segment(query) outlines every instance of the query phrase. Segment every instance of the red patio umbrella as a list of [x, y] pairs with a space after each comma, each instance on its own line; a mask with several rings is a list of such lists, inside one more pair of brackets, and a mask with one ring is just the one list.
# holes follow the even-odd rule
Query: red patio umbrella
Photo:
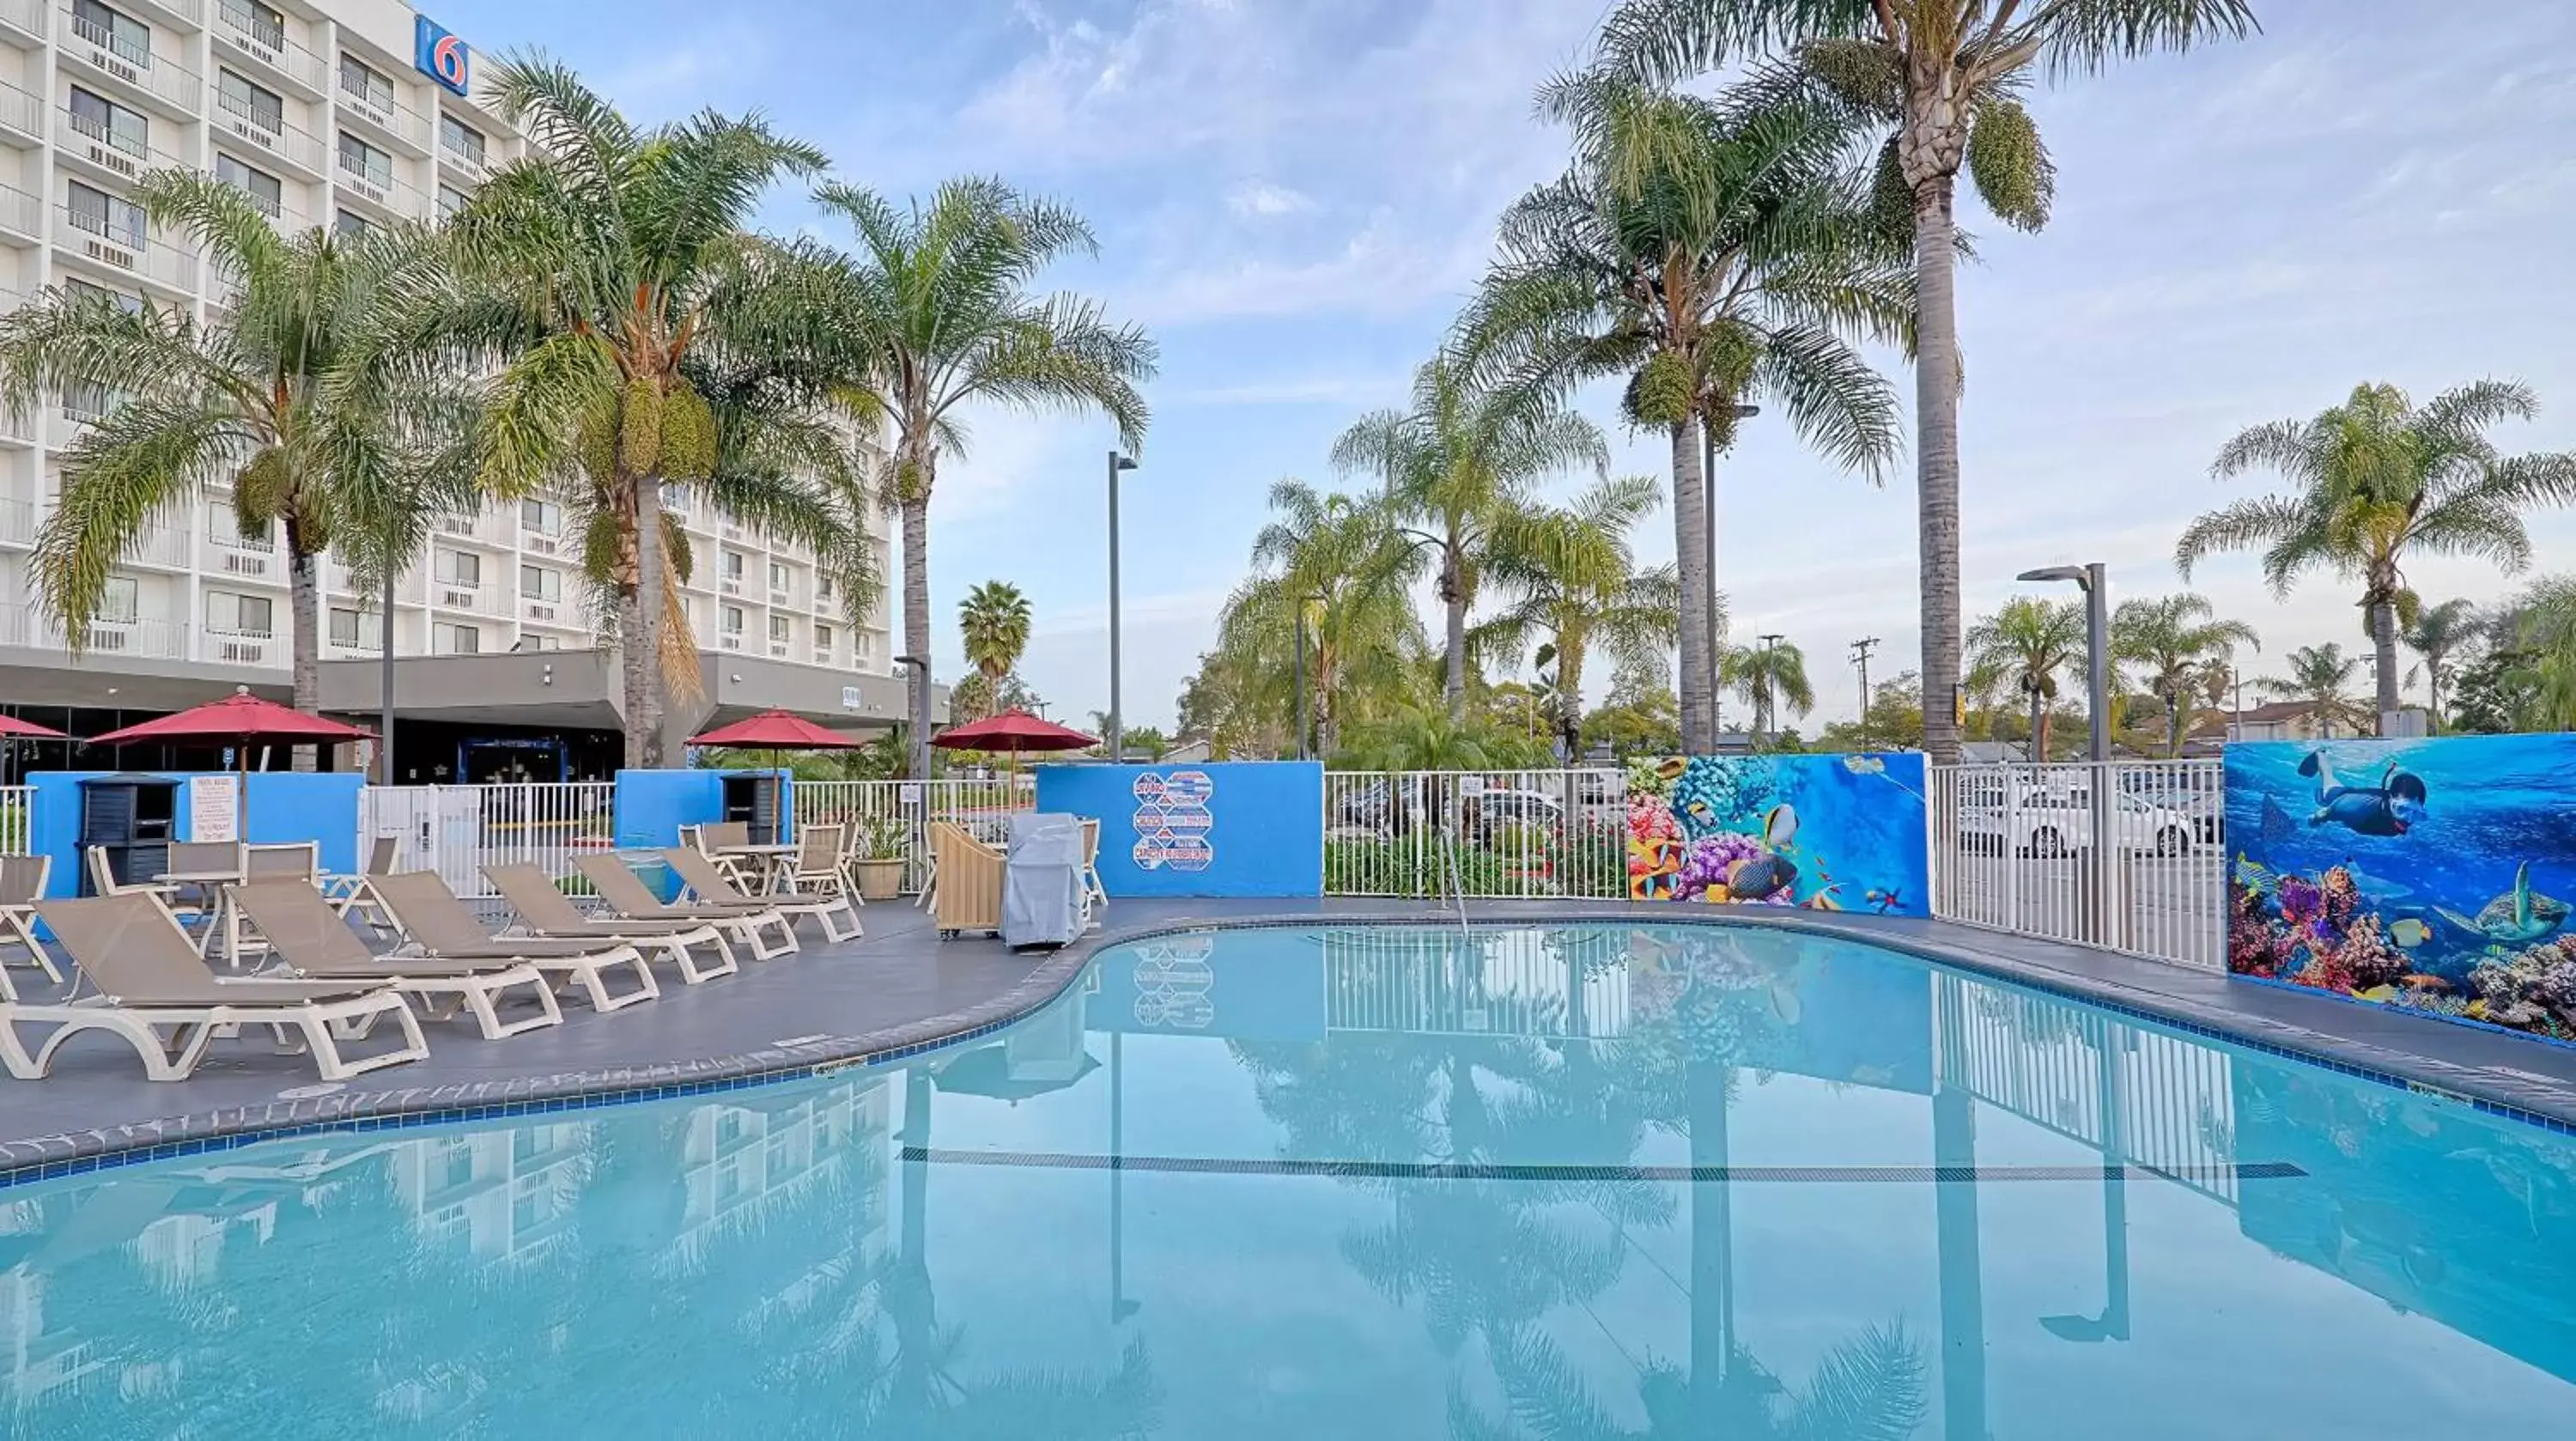
[[947, 729], [932, 738], [931, 744], [942, 748], [1007, 753], [1015, 759], [1022, 753], [1081, 750], [1099, 743], [1096, 738], [1032, 715], [1017, 707], [987, 718]]
[[252, 740], [333, 741], [372, 738], [374, 732], [292, 709], [248, 694], [247, 687], [238, 687], [234, 696], [91, 738], [89, 744], [119, 744], [149, 741], [224, 741], [234, 745], [240, 782], [236, 788], [237, 834], [245, 829], [247, 754]]
[[65, 733], [37, 724], [0, 714], [0, 740], [15, 739], [70, 739]]
[[866, 743], [829, 730], [785, 710], [772, 709], [727, 726], [689, 737], [689, 745], [774, 750], [814, 750], [862, 748]]

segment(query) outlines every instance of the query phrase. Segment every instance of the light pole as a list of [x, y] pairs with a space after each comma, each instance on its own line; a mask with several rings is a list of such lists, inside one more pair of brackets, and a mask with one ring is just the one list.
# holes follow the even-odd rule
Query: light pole
[[1296, 610], [1294, 624], [1295, 646], [1295, 698], [1296, 758], [1301, 761], [1309, 759], [1306, 647], [1306, 601], [1301, 595], [1294, 600]]
[[1860, 743], [1865, 752], [1870, 743], [1869, 726], [1870, 722], [1871, 696], [1868, 678], [1868, 663], [1873, 650], [1882, 643], [1881, 638], [1869, 637], [1853, 641], [1851, 649], [1858, 671], [1860, 693], [1859, 706]]
[[2109, 657], [2107, 571], [2101, 562], [2079, 566], [2060, 566], [2025, 571], [2016, 578], [2023, 582], [2075, 582], [2084, 593], [2087, 606], [2089, 749], [2092, 774], [2087, 788], [2091, 812], [2092, 940], [2100, 945], [2110, 945], [2116, 911], [2108, 891], [2115, 872], [2111, 852], [2112, 787], [2115, 779], [2110, 770]]
[[912, 715], [908, 765], [913, 781], [926, 781], [930, 778], [928, 731], [930, 676], [929, 660], [915, 655], [899, 655], [893, 658], [896, 665], [916, 672], [915, 702]]
[[[1757, 704], [1755, 740], [1758, 749], [1765, 733], [1771, 728], [1774, 717], [1773, 679], [1766, 665], [1755, 676], [1755, 693]], [[1779, 633], [1766, 633], [1758, 636], [1761, 651], [1766, 655], [1786, 636]]]
[[1137, 462], [1112, 448], [1107, 454], [1110, 696], [1107, 731], [1108, 753], [1113, 764], [1123, 761], [1123, 731], [1121, 701], [1121, 653], [1119, 534], [1119, 473], [1136, 469]]
[[380, 726], [377, 747], [379, 762], [378, 784], [390, 786], [395, 784], [393, 753], [395, 718], [395, 672], [393, 642], [396, 568], [389, 553], [381, 591], [380, 632]]
[[[1708, 661], [1712, 702], [1712, 733], [1722, 733], [1722, 695], [1718, 688], [1718, 671], [1726, 641], [1715, 621], [1721, 610], [1722, 589], [1718, 574], [1719, 536], [1716, 467], [1718, 448], [1714, 429], [1704, 421], [1702, 427], [1704, 446], [1703, 484], [1707, 519], [1706, 560], [1710, 625], [1710, 654]], [[1732, 409], [1737, 420], [1750, 419], [1761, 414], [1759, 405], [1737, 404]]]

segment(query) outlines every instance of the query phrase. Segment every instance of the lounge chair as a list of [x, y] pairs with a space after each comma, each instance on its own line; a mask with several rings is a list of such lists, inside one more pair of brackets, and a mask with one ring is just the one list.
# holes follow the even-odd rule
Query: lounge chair
[[[800, 949], [791, 924], [786, 917], [760, 901], [750, 907], [704, 902], [679, 906], [662, 901], [615, 854], [591, 853], [575, 857], [576, 867], [588, 878], [604, 904], [621, 915], [641, 920], [672, 920], [714, 924], [749, 949], [755, 959], [766, 961]], [[763, 932], [774, 926], [780, 936], [774, 945]]]
[[[41, 902], [35, 908], [96, 993], [79, 1001], [49, 1004], [0, 1003], [0, 1061], [19, 1080], [45, 1077], [66, 1041], [84, 1030], [100, 1030], [120, 1036], [135, 1048], [151, 1081], [182, 1081], [193, 1073], [217, 1032], [246, 1025], [267, 1025], [290, 1054], [298, 1032], [326, 1083], [425, 1058], [428, 1051], [417, 1020], [403, 996], [389, 985], [358, 982], [217, 978], [158, 898], [146, 894]], [[402, 1045], [353, 1060], [341, 1054], [340, 1041], [362, 1039], [389, 1017], [402, 1031]], [[18, 1028], [31, 1023], [55, 1027], [34, 1052], [27, 1050]]]
[[[429, 1020], [446, 1021], [470, 1012], [485, 1039], [494, 1040], [561, 1023], [562, 1013], [544, 976], [534, 965], [513, 960], [441, 961], [418, 955], [375, 956], [313, 886], [297, 879], [252, 882], [234, 888], [233, 899], [266, 940], [273, 954], [305, 980], [378, 982], [419, 1000]], [[504, 1023], [497, 1010], [507, 991], [523, 986], [531, 988], [540, 1010], [537, 1015]]]
[[982, 841], [953, 821], [935, 821], [930, 830], [938, 890], [935, 904], [936, 924], [943, 940], [970, 930], [1000, 932], [1005, 857], [1002, 852]]
[[[518, 918], [517, 932], [547, 939], [597, 939], [621, 941], [674, 962], [685, 984], [693, 985], [737, 973], [738, 961], [721, 928], [710, 922], [593, 917], [584, 915], [541, 869], [530, 863], [496, 864], [484, 865], [483, 871]], [[692, 954], [691, 947], [713, 945], [718, 964], [702, 965]]]
[[[28, 964], [41, 971], [53, 983], [60, 986], [63, 976], [33, 931], [34, 906], [43, 899], [50, 879], [51, 856], [0, 855], [0, 949], [13, 945], [24, 946], [30, 957]], [[7, 971], [13, 960], [0, 950], [0, 1002], [18, 999]]]
[[90, 875], [91, 888], [96, 896], [145, 895], [152, 896], [184, 931], [207, 923], [211, 912], [191, 901], [181, 901], [179, 886], [146, 879], [122, 882], [116, 879], [106, 847], [93, 845], [86, 849], [84, 856]]
[[[1101, 824], [1098, 818], [1083, 818], [1082, 823], [1084, 855], [1082, 878], [1086, 895], [1086, 916], [1095, 916], [1097, 912], [1106, 908], [1108, 899], [1098, 871], [1098, 864]], [[1099, 923], [1095, 918], [1088, 923], [1096, 927]]]
[[[582, 989], [595, 1011], [606, 1012], [658, 998], [659, 985], [643, 955], [632, 946], [606, 939], [493, 938], [469, 909], [453, 895], [436, 872], [424, 871], [376, 877], [370, 884], [403, 935], [424, 957], [447, 961], [507, 960], [524, 962], [560, 979], [559, 990]], [[605, 972], [630, 969], [640, 985], [621, 995], [611, 995], [605, 983]]]
[[[820, 922], [826, 943], [838, 943], [860, 937], [864, 931], [837, 867], [837, 835], [823, 844], [821, 866], [825, 882], [815, 890], [780, 892], [755, 898], [740, 893], [717, 867], [704, 857], [680, 847], [664, 851], [664, 859], [699, 903], [769, 911], [788, 918], [791, 931], [794, 917], [811, 916]], [[839, 917], [847, 917], [845, 930]], [[810, 838], [800, 846], [814, 845]]]
[[750, 845], [750, 826], [743, 822], [707, 823], [693, 828], [693, 836], [683, 836], [683, 842], [708, 858], [740, 888], [756, 885], [763, 861], [751, 857], [723, 854], [727, 849]]

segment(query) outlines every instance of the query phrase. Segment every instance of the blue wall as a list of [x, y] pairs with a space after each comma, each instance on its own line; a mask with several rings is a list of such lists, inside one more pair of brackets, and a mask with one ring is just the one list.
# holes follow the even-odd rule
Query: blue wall
[[[350, 873], [357, 869], [358, 798], [366, 779], [359, 773], [257, 772], [248, 777], [245, 839], [252, 843], [320, 842], [320, 862], [325, 872]], [[47, 890], [54, 897], [76, 896], [79, 886], [80, 780], [114, 774], [155, 774], [193, 782], [200, 773], [84, 771], [32, 773], [27, 779], [35, 794], [31, 851], [54, 857]], [[176, 798], [175, 840], [193, 840], [187, 789]]]
[[1157, 766], [1047, 766], [1037, 769], [1037, 809], [1076, 814], [1102, 822], [1099, 867], [1104, 887], [1111, 896], [1218, 897], [1308, 897], [1322, 894], [1322, 765], [1311, 761]]
[[706, 770], [619, 770], [615, 776], [614, 804], [615, 846], [620, 849], [661, 849], [679, 845], [678, 827], [719, 822], [722, 818], [722, 779], [726, 771]]

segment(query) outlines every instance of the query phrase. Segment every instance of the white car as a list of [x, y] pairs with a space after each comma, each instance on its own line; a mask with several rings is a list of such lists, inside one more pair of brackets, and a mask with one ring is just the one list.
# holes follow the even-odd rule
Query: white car
[[[1970, 850], [2042, 857], [2064, 857], [2089, 846], [2093, 822], [2088, 789], [2026, 784], [2015, 786], [2008, 806], [2002, 782], [1970, 787], [1961, 797], [1958, 830]], [[2117, 795], [2112, 837], [2116, 848], [2165, 856], [2188, 854], [2197, 842], [2194, 821], [2185, 811], [2124, 791]]]

